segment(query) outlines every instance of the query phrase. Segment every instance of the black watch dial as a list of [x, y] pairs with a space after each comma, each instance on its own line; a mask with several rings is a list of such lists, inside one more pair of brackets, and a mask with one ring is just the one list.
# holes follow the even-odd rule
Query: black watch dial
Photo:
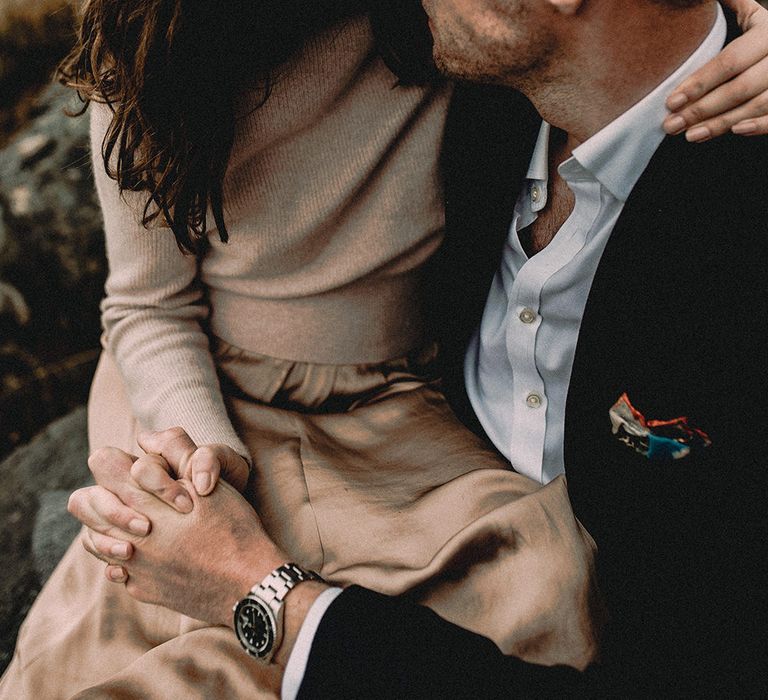
[[276, 632], [276, 624], [274, 616], [270, 608], [263, 602], [249, 598], [244, 598], [236, 607], [234, 617], [234, 625], [237, 636], [244, 649], [251, 655], [257, 658], [264, 658], [268, 656], [274, 647]]

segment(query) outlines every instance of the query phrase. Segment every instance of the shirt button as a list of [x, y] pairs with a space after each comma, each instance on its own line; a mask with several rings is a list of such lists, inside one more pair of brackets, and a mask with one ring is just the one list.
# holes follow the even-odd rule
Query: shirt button
[[540, 395], [536, 393], [532, 393], [527, 396], [526, 401], [527, 405], [531, 408], [537, 409], [541, 407], [543, 401]]
[[531, 189], [531, 197], [533, 202], [538, 203], [541, 198], [541, 190], [538, 185], [533, 185]]
[[519, 317], [520, 321], [525, 324], [529, 324], [533, 323], [536, 319], [536, 314], [531, 308], [525, 308], [520, 312]]

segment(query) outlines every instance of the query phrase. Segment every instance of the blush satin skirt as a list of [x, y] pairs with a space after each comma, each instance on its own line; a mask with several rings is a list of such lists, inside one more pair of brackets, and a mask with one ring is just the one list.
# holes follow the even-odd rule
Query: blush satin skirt
[[[217, 340], [214, 352], [231, 420], [250, 451], [258, 475], [252, 503], [272, 537], [291, 558], [338, 585], [358, 584], [390, 595], [407, 594], [449, 620], [491, 638], [505, 652], [536, 663], [584, 667], [596, 654], [595, 623], [598, 604], [593, 585], [594, 543], [572, 513], [563, 476], [543, 487], [520, 474], [454, 417], [429, 369], [434, 349], [377, 365], [309, 365], [256, 355]], [[133, 601], [122, 586], [106, 582], [103, 563], [87, 555], [76, 540], [41, 593], [21, 630], [14, 660], [0, 683], [0, 698], [130, 698], [134, 699], [279, 698], [279, 677], [244, 654], [231, 629], [211, 626], [162, 608]], [[112, 445], [140, 455], [135, 444], [136, 427], [115, 362], [104, 352], [94, 381], [88, 413], [91, 448]]]

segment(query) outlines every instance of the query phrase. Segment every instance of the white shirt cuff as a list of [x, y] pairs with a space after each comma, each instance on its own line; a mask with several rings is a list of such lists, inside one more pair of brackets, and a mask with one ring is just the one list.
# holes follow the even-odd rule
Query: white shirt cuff
[[302, 625], [287, 664], [282, 683], [281, 694], [282, 700], [296, 700], [306, 669], [315, 635], [323, 616], [331, 604], [342, 591], [342, 588], [330, 588], [320, 594], [311, 607]]

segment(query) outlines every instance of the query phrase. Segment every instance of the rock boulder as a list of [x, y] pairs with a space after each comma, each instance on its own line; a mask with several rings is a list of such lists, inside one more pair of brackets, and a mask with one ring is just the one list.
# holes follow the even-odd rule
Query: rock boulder
[[106, 272], [101, 214], [94, 189], [90, 164], [87, 116], [68, 117], [81, 106], [73, 91], [54, 84], [43, 90], [33, 108], [34, 119], [0, 150], [0, 457], [15, 445], [28, 439], [51, 420], [84, 401], [93, 368], [99, 337], [99, 308]]

